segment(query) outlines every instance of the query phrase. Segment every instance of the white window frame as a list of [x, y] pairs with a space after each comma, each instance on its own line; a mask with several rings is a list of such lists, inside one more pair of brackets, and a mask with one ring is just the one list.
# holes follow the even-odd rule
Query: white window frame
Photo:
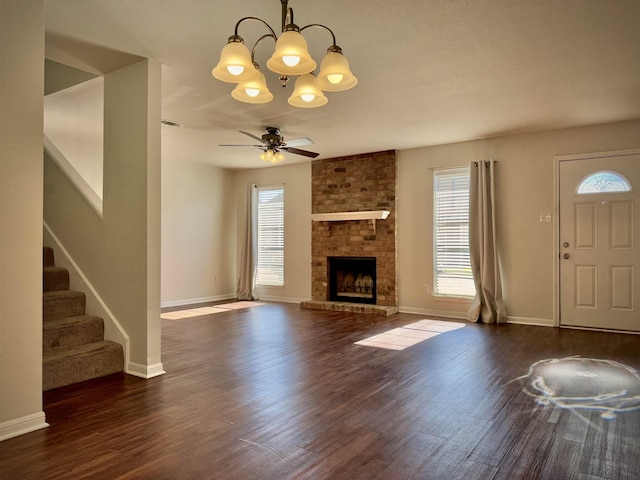
[[[470, 169], [469, 165], [433, 169], [433, 295], [440, 298], [461, 299], [469, 299], [475, 297], [475, 288], [471, 269], [469, 245], [469, 203]], [[452, 270], [460, 269], [459, 275], [453, 274]], [[448, 247], [444, 246], [446, 239], [451, 243]], [[457, 186], [451, 182], [458, 182]]]
[[[256, 204], [257, 220], [256, 232], [257, 238], [256, 278], [255, 282], [256, 286], [279, 287], [284, 287], [284, 184], [277, 185], [261, 185], [257, 186]], [[277, 198], [279, 193], [281, 197], [281, 202], [270, 204], [267, 200], [271, 197]]]

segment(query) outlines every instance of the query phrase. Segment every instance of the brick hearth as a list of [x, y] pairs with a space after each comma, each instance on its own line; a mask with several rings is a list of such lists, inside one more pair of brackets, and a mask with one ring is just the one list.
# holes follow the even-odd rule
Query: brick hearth
[[301, 302], [300, 306], [304, 308], [335, 311], [345, 311], [359, 313], [382, 315], [390, 315], [398, 312], [398, 307], [358, 304], [345, 302], [327, 301], [319, 301], [312, 300]]
[[[397, 151], [380, 152], [315, 161], [312, 165], [312, 214], [361, 211], [386, 210], [391, 213], [385, 220], [376, 220], [375, 230], [370, 220], [336, 221], [312, 221], [312, 301], [300, 304], [305, 308], [317, 308], [368, 313], [386, 313], [393, 312], [398, 303], [397, 284], [396, 225], [397, 173]], [[351, 304], [342, 302], [328, 302], [328, 287], [327, 260], [329, 256], [376, 257], [376, 272], [377, 306], [393, 308], [367, 312], [363, 309], [376, 309], [374, 305]]]

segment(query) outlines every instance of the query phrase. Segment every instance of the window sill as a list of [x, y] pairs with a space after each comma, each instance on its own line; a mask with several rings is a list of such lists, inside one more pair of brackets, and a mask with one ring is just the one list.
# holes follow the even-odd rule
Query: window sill
[[456, 303], [467, 304], [471, 304], [474, 297], [458, 296], [449, 296], [433, 294], [432, 297], [434, 300], [439, 301]]

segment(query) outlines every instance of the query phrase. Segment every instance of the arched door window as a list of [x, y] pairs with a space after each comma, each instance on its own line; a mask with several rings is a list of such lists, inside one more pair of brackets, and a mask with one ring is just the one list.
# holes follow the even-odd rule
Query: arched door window
[[629, 192], [633, 190], [630, 183], [625, 176], [617, 172], [611, 171], [598, 171], [590, 174], [584, 178], [579, 184], [576, 193], [579, 195], [589, 194], [612, 193]]

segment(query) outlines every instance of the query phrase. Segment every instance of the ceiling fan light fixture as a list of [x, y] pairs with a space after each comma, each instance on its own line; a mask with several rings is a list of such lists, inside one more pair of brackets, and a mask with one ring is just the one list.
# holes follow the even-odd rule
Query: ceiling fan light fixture
[[316, 86], [322, 90], [334, 92], [347, 90], [354, 87], [357, 83], [357, 79], [350, 70], [347, 58], [343, 54], [339, 46], [331, 46], [321, 62], [320, 71], [316, 80]]
[[271, 149], [267, 149], [267, 150], [261, 153], [259, 157], [262, 160], [267, 162], [271, 162], [271, 159], [272, 161], [274, 155], [272, 150]]
[[275, 50], [272, 56], [267, 62], [267, 67], [274, 72], [283, 75], [301, 75], [316, 69], [316, 63], [309, 54], [306, 40], [299, 31], [298, 27], [294, 25], [287, 25], [288, 30], [285, 30], [277, 40]]
[[281, 162], [285, 159], [285, 155], [281, 152], [273, 149], [269, 148], [260, 154], [259, 158], [264, 161], [271, 164], [276, 164]]
[[246, 46], [245, 46], [241, 37], [235, 35], [230, 37], [226, 46], [222, 49], [219, 62], [212, 71], [212, 75], [219, 80], [230, 83], [237, 83], [244, 82], [258, 78], [258, 73], [255, 68], [251, 59], [251, 54]]
[[302, 75], [296, 80], [294, 91], [288, 100], [288, 103], [293, 106], [303, 108], [313, 108], [325, 105], [329, 101], [323, 93], [315, 84], [316, 77], [310, 73]]
[[265, 127], [266, 133], [261, 136], [257, 136], [251, 133], [242, 130], [239, 132], [261, 143], [261, 145], [227, 144], [222, 144], [219, 146], [232, 147], [258, 147], [262, 151], [258, 158], [268, 163], [274, 164], [279, 163], [285, 160], [285, 155], [280, 151], [282, 150], [295, 155], [300, 155], [311, 158], [319, 157], [318, 153], [296, 148], [301, 146], [314, 144], [313, 140], [306, 137], [294, 138], [285, 143], [284, 137], [281, 135], [278, 127]]
[[273, 98], [273, 94], [268, 89], [265, 78], [261, 71], [257, 67], [258, 79], [251, 80], [238, 84], [231, 93], [232, 97], [237, 100], [245, 103], [260, 104], [270, 102]]

